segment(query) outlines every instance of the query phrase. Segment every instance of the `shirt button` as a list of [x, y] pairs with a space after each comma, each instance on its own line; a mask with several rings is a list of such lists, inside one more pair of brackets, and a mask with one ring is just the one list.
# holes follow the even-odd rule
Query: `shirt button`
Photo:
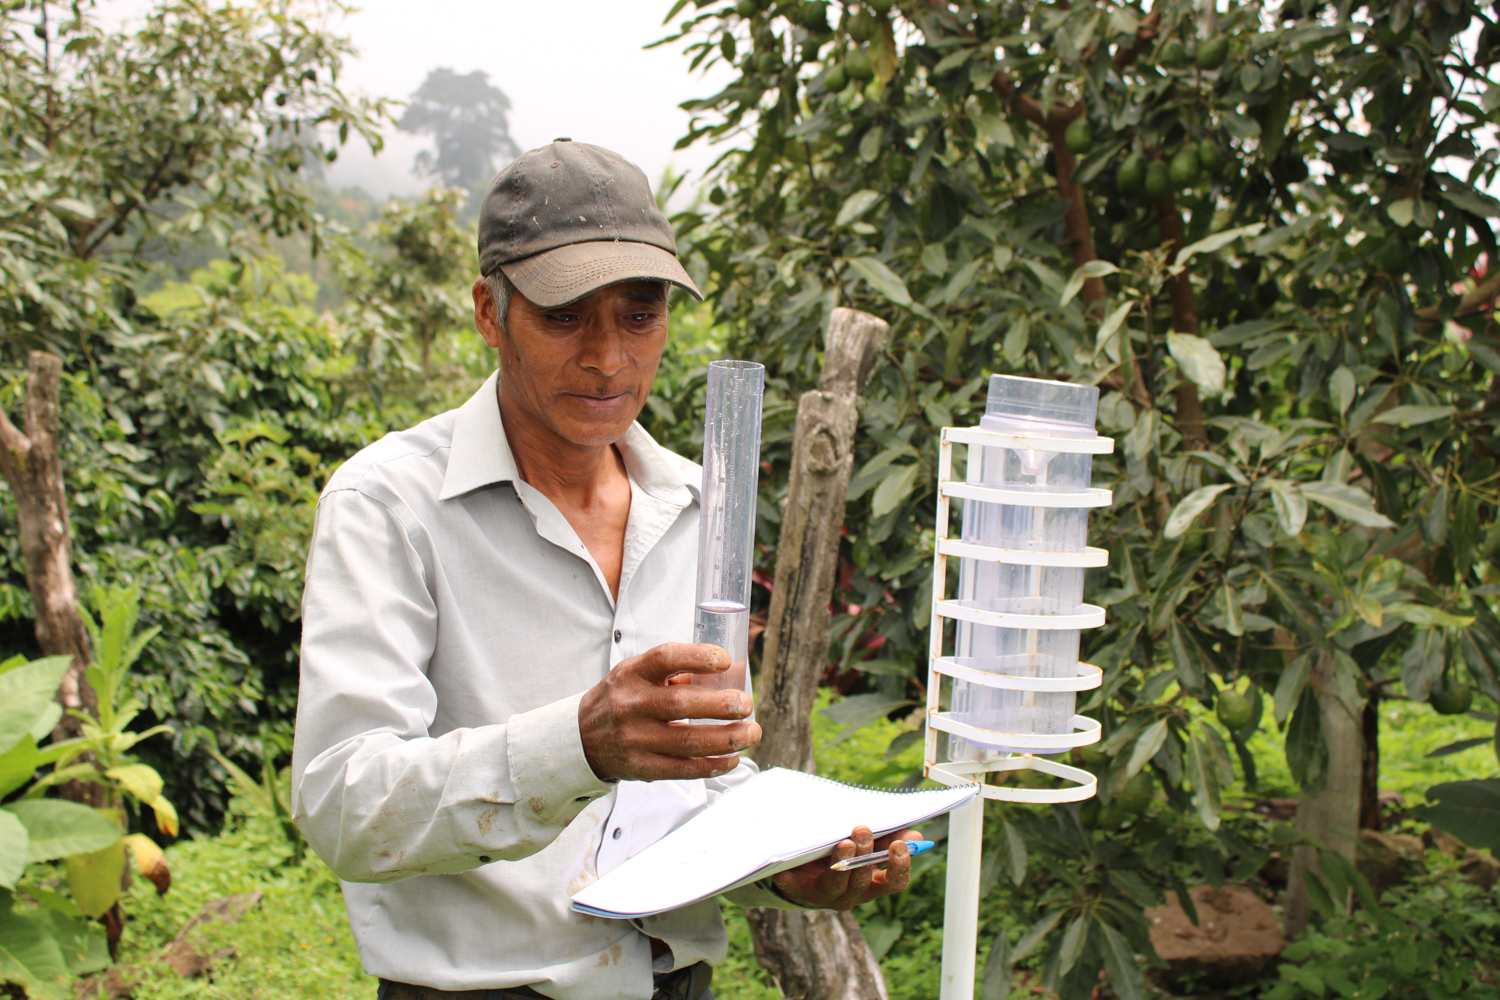
[[478, 860], [482, 863], [487, 864], [491, 862], [491, 857], [487, 856], [481, 855]]
[[622, 639], [622, 634], [621, 630], [616, 629], [613, 633], [613, 638], [615, 643], [620, 643]]
[[617, 827], [613, 830], [612, 839], [617, 840], [621, 838], [622, 832], [622, 828]]

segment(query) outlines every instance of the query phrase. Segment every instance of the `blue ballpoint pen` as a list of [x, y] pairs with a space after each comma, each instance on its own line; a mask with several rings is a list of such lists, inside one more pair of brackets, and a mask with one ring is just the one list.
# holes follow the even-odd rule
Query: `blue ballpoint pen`
[[[883, 863], [889, 860], [890, 852], [886, 850], [862, 856], [858, 856], [834, 863], [830, 866], [830, 870], [837, 871], [848, 871], [854, 869]], [[906, 841], [910, 855], [914, 856], [931, 849], [936, 845], [933, 841], [922, 840], [920, 841]]]

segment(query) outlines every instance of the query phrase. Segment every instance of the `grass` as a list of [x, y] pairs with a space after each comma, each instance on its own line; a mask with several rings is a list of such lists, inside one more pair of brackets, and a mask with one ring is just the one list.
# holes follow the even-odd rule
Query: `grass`
[[[337, 879], [315, 856], [292, 864], [288, 847], [268, 818], [244, 814], [240, 802], [235, 827], [220, 837], [180, 843], [168, 851], [175, 884], [168, 896], [157, 898], [145, 881], [138, 881], [128, 903], [131, 916], [124, 942], [123, 962], [137, 979], [137, 1000], [176, 1000], [189, 997], [264, 1000], [300, 998], [374, 998], [375, 981], [363, 973], [349, 928]], [[1413, 804], [1431, 783], [1494, 775], [1494, 755], [1486, 746], [1434, 760], [1425, 755], [1441, 745], [1493, 732], [1492, 724], [1466, 717], [1438, 717], [1426, 706], [1390, 701], [1383, 706], [1382, 787], [1399, 791]], [[909, 905], [890, 918], [872, 907], [862, 914], [872, 941], [893, 940], [881, 963], [892, 1000], [928, 1000], [937, 994], [941, 947], [940, 910], [935, 903], [913, 914]], [[921, 745], [913, 742], [889, 763], [883, 758], [892, 739], [907, 727], [883, 720], [838, 743], [831, 743], [839, 728], [816, 714], [814, 729], [820, 773], [848, 782], [897, 784], [920, 767]], [[194, 948], [205, 954], [232, 947], [236, 957], [219, 962], [211, 978], [183, 980], [159, 961], [160, 950], [208, 901], [257, 890], [265, 895], [236, 925], [211, 924], [195, 935]], [[720, 1000], [778, 1000], [779, 994], [754, 958], [748, 926], [738, 906], [723, 907], [729, 931], [729, 958], [716, 970], [715, 991]], [[1293, 794], [1278, 734], [1268, 720], [1252, 742], [1263, 794]], [[942, 879], [941, 860], [929, 854], [923, 880]], [[941, 898], [941, 886], [935, 883], [912, 895], [929, 901]]]

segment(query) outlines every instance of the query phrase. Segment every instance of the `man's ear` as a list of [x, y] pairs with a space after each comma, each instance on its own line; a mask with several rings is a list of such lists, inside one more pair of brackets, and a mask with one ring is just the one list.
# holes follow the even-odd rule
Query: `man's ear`
[[490, 348], [498, 349], [503, 335], [497, 320], [497, 304], [492, 296], [488, 281], [482, 276], [474, 281], [471, 291], [474, 304], [474, 319], [476, 328]]

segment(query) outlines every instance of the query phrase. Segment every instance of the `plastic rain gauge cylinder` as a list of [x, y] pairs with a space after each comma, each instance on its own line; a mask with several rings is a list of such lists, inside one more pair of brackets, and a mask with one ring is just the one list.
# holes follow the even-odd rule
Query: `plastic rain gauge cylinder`
[[693, 675], [693, 683], [717, 689], [746, 689], [749, 630], [749, 595], [753, 566], [762, 409], [765, 367], [753, 362], [726, 360], [710, 362], [708, 370], [694, 642], [719, 645], [729, 654], [731, 667], [721, 675]]
[[[1027, 494], [1072, 494], [1081, 498], [1091, 490], [1092, 454], [969, 445], [966, 482], [1014, 493], [1011, 504], [963, 500], [962, 541], [1013, 552], [1082, 553], [1085, 548], [1089, 507], [1026, 505]], [[1096, 439], [1095, 420], [1099, 391], [1093, 386], [997, 375], [990, 380], [983, 430], [1032, 438]], [[1034, 565], [961, 558], [957, 601], [970, 608], [1024, 616], [1080, 614], [1085, 567]], [[994, 626], [959, 620], [954, 662], [986, 673], [1038, 678], [1072, 677], [1077, 671], [1080, 629]], [[979, 729], [1016, 734], [1071, 734], [1076, 693], [1002, 689], [955, 680], [952, 704], [955, 718]], [[950, 760], [979, 759], [1023, 748], [951, 737]], [[1031, 750], [1040, 753], [1060, 753], [1064, 748]]]
[[[1079, 661], [1080, 630], [1104, 625], [1104, 609], [1082, 603], [1085, 570], [1107, 565], [1107, 552], [1085, 545], [1089, 510], [1111, 504], [1111, 492], [1091, 487], [1093, 455], [1113, 452], [1113, 442], [1093, 429], [1099, 390], [1091, 386], [1005, 376], [991, 377], [986, 412], [978, 428], [943, 428], [940, 441], [924, 769], [927, 776], [947, 785], [979, 784], [982, 796], [950, 813], [940, 1000], [972, 1000], [983, 845], [983, 802], [989, 800], [1038, 804], [1081, 801], [1094, 795], [1098, 783], [1091, 773], [1055, 759], [1059, 753], [1099, 741], [1099, 722], [1075, 714], [1077, 693], [1099, 687], [1103, 673], [1096, 667]], [[987, 780], [1027, 770], [1069, 783], [1047, 782], [1041, 787]], [[967, 446], [967, 467], [962, 479], [953, 477], [953, 448]], [[948, 560], [958, 559], [958, 593], [946, 597]], [[962, 501], [961, 535], [949, 538], [952, 501]], [[946, 655], [946, 621], [953, 622], [953, 654]], [[944, 711], [942, 691], [950, 681], [949, 711]]]

